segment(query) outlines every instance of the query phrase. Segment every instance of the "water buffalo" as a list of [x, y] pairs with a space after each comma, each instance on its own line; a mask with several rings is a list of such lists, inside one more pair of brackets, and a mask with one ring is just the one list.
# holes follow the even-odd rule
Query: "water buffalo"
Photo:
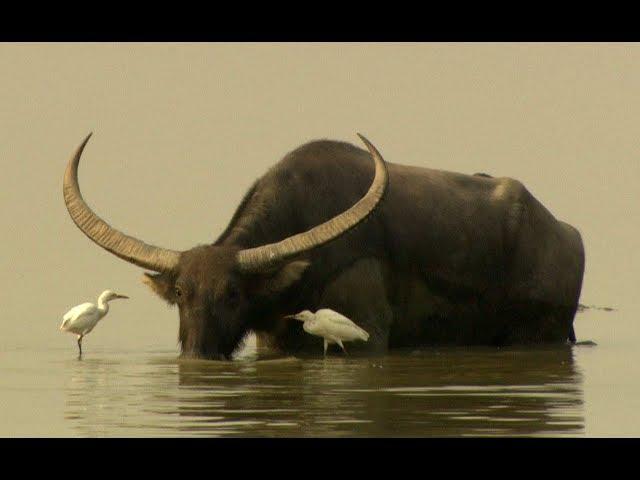
[[67, 164], [63, 188], [65, 203], [73, 221], [91, 240], [118, 257], [155, 273], [145, 273], [145, 282], [169, 304], [179, 306], [179, 339], [183, 356], [229, 359], [249, 330], [257, 333], [260, 345], [290, 353], [311, 351], [322, 352], [321, 339], [304, 334], [300, 323], [283, 317], [307, 309], [331, 308], [344, 314], [370, 333], [369, 341], [358, 345], [365, 353], [385, 351], [389, 348], [447, 344], [484, 345], [575, 341], [572, 322], [578, 305], [584, 269], [584, 249], [579, 231], [556, 218], [515, 179], [447, 172], [385, 162], [374, 146], [361, 136], [369, 152], [347, 143], [325, 140], [310, 142], [291, 152], [254, 183], [244, 197], [226, 229], [215, 242], [181, 252], [153, 246], [118, 231], [99, 218], [84, 202], [78, 184], [77, 167], [88, 136]]

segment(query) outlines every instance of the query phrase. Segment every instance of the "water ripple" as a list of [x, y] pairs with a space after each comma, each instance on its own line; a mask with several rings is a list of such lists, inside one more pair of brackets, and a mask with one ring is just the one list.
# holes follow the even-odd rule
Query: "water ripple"
[[410, 436], [574, 435], [584, 432], [582, 377], [574, 367], [571, 349], [566, 348], [521, 350], [446, 349], [396, 354], [375, 360], [335, 357], [324, 359], [265, 361], [251, 359], [234, 362], [180, 361], [161, 352], [150, 352], [131, 357], [105, 354], [103, 359], [69, 363], [65, 394], [65, 418], [81, 436]]

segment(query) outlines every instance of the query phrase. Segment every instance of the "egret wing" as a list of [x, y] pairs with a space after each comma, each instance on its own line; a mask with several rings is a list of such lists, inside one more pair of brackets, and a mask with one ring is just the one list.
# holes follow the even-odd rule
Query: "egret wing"
[[353, 339], [357, 339], [368, 340], [369, 334], [351, 320], [339, 313], [329, 309], [323, 309], [318, 312], [321, 316], [321, 318], [325, 318], [331, 326], [331, 329], [334, 330], [336, 335], [339, 333], [340, 338], [352, 340]]
[[356, 325], [352, 324], [348, 325], [340, 323], [336, 323], [331, 325], [331, 334], [336, 337], [346, 341], [350, 341], [358, 339], [367, 340], [368, 338], [368, 333]]
[[91, 326], [95, 319], [98, 313], [97, 307], [91, 303], [84, 303], [69, 310], [64, 316], [64, 321], [62, 327], [71, 328], [75, 331], [82, 332], [87, 328]]
[[347, 325], [355, 325], [355, 323], [348, 318], [341, 314], [332, 310], [328, 309], [322, 309], [317, 312], [318, 316], [323, 319], [327, 319], [333, 323]]

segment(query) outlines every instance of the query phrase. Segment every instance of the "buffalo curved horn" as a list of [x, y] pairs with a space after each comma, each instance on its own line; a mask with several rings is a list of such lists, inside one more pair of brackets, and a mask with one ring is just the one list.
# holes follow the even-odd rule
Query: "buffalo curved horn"
[[91, 135], [91, 132], [84, 140], [70, 160], [65, 171], [63, 185], [63, 194], [66, 207], [71, 217], [80, 230], [94, 242], [106, 250], [127, 261], [141, 267], [158, 272], [170, 271], [176, 268], [180, 256], [180, 252], [161, 248], [147, 244], [133, 237], [125, 235], [105, 222], [91, 210], [82, 197], [78, 183], [78, 166], [81, 155]]
[[278, 242], [239, 251], [237, 255], [237, 263], [240, 270], [247, 273], [267, 271], [290, 258], [321, 246], [345, 234], [367, 218], [375, 209], [384, 195], [388, 182], [388, 174], [385, 162], [375, 147], [363, 136], [359, 134], [358, 135], [368, 149], [375, 163], [375, 175], [367, 194], [349, 209], [329, 220], [304, 232], [286, 238]]

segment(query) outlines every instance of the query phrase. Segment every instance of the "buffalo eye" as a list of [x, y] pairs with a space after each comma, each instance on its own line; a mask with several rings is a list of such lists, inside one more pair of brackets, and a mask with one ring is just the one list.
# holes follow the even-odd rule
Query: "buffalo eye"
[[174, 292], [177, 298], [181, 298], [183, 294], [183, 290], [179, 286], [175, 286], [177, 287], [174, 287]]

